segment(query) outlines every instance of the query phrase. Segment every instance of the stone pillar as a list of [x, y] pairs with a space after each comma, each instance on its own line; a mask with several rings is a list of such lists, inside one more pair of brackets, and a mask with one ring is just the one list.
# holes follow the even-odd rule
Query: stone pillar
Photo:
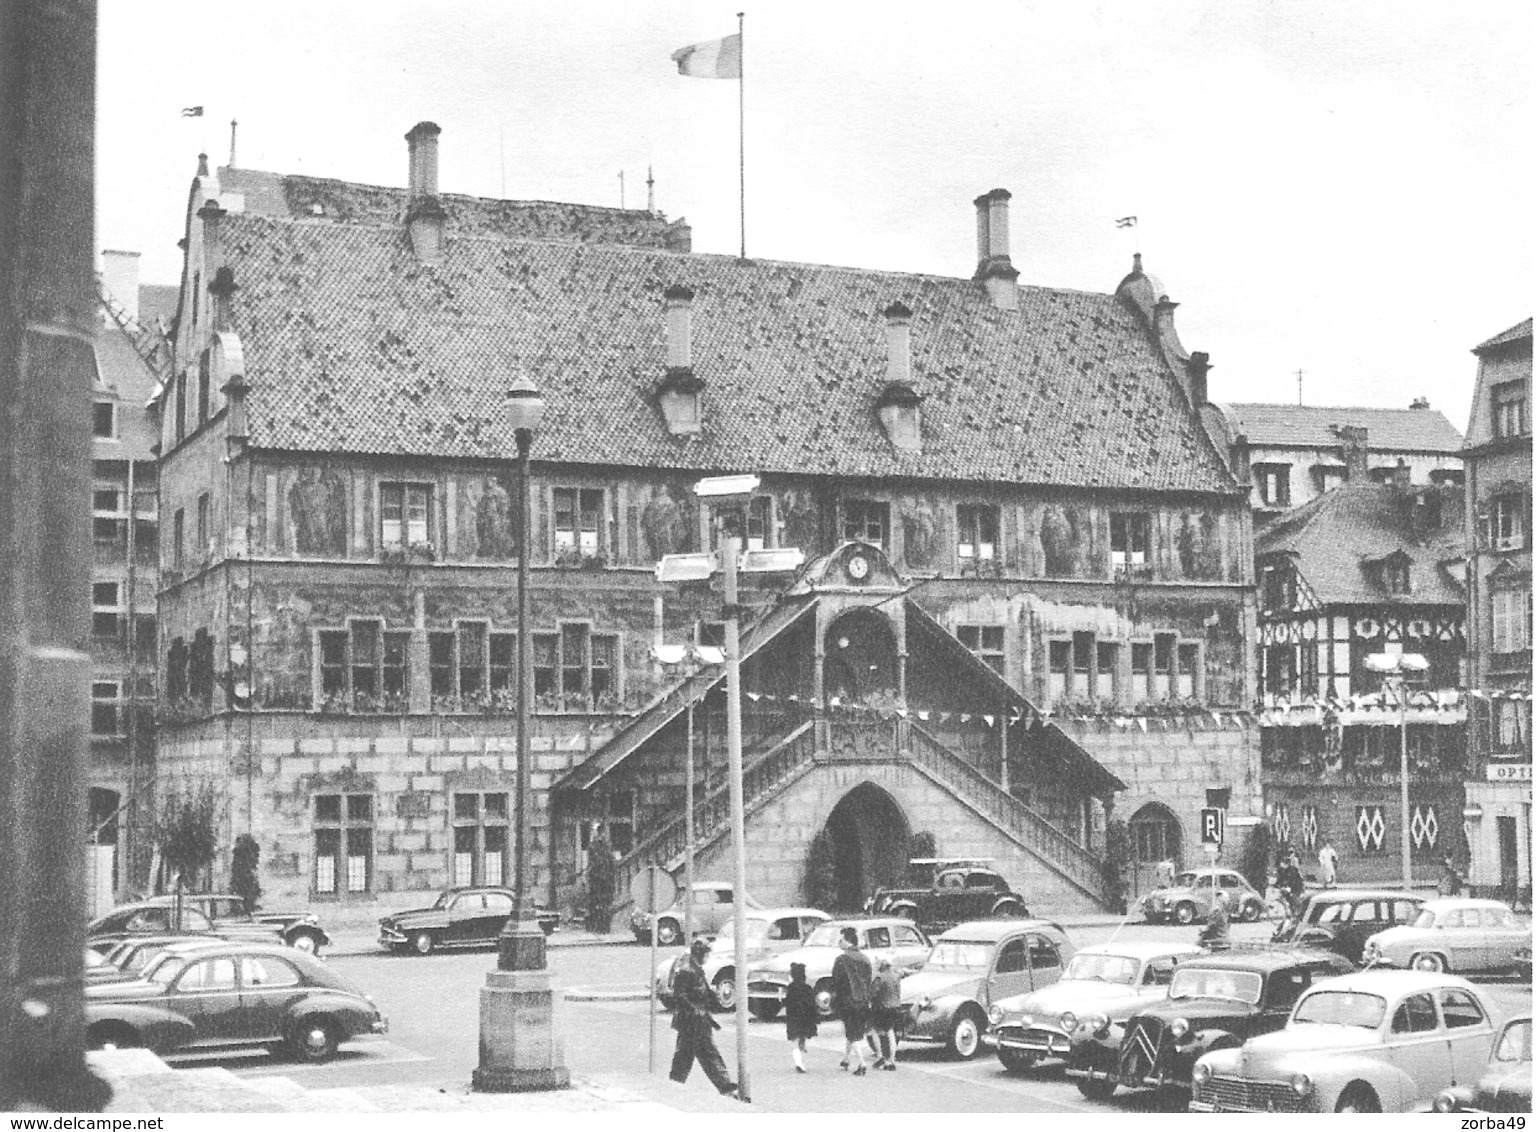
[[479, 1065], [472, 1074], [473, 1089], [483, 1092], [543, 1091], [569, 1087], [569, 1073], [565, 1063], [563, 1042], [553, 1029], [551, 976], [548, 970], [522, 971], [492, 970], [480, 994], [480, 1036]]
[[422, 713], [429, 711], [431, 701], [430, 662], [427, 633], [425, 625], [424, 592], [419, 590], [414, 595], [414, 616], [409, 645], [409, 660], [408, 667], [409, 681], [408, 696], [410, 713]]

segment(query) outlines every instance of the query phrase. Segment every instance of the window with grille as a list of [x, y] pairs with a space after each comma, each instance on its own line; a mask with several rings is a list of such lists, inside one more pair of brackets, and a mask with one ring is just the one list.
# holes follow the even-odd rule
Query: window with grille
[[997, 506], [980, 504], [962, 504], [957, 507], [958, 542], [957, 554], [962, 566], [971, 563], [995, 560], [998, 539], [999, 513]]
[[1492, 629], [1492, 648], [1494, 653], [1501, 654], [1523, 652], [1530, 648], [1531, 641], [1532, 595], [1528, 588], [1499, 588], [1490, 593]]
[[382, 548], [398, 550], [416, 546], [430, 545], [430, 515], [432, 495], [432, 485], [421, 483], [382, 483], [380, 487], [380, 544]]
[[361, 894], [372, 891], [374, 800], [371, 794], [347, 793], [327, 793], [312, 796], [312, 827], [314, 842], [314, 861], [313, 888], [317, 895]]
[[118, 582], [95, 582], [92, 586], [92, 634], [98, 640], [120, 640], [122, 632], [122, 611], [121, 588]]
[[1144, 513], [1115, 513], [1110, 516], [1111, 565], [1113, 573], [1118, 576], [1143, 577], [1150, 572], [1150, 517]]
[[115, 403], [106, 401], [98, 401], [93, 403], [92, 418], [92, 435], [98, 439], [113, 439], [117, 437], [117, 407]]
[[603, 489], [557, 488], [553, 490], [555, 551], [558, 555], [576, 553], [585, 557], [594, 557], [603, 551], [601, 536], [605, 502]]
[[127, 516], [124, 504], [124, 491], [109, 487], [96, 487], [92, 492], [93, 540], [100, 543], [115, 543], [125, 538]]
[[890, 509], [888, 503], [869, 500], [854, 499], [844, 501], [842, 508], [842, 536], [845, 541], [861, 541], [885, 549], [890, 522]]
[[1529, 433], [1529, 426], [1526, 402], [1526, 383], [1522, 381], [1511, 381], [1492, 386], [1492, 398], [1493, 430], [1495, 437], [1500, 439], [1523, 436]]
[[453, 885], [501, 885], [506, 883], [509, 830], [508, 794], [504, 792], [457, 792], [453, 792]]
[[122, 685], [115, 681], [92, 682], [91, 735], [102, 737], [112, 737], [121, 734], [122, 708]]
[[962, 625], [957, 627], [957, 636], [962, 644], [1000, 674], [1004, 672], [1005, 660], [1005, 631], [1003, 626], [975, 625]]
[[537, 633], [533, 636], [535, 696], [543, 709], [584, 711], [610, 706], [618, 696], [618, 637], [613, 634], [594, 633], [586, 623], [564, 623], [556, 633]]
[[321, 706], [359, 711], [404, 711], [409, 697], [408, 666], [409, 630], [385, 630], [382, 622], [375, 620], [354, 620], [344, 629], [324, 629], [317, 632], [318, 688]]

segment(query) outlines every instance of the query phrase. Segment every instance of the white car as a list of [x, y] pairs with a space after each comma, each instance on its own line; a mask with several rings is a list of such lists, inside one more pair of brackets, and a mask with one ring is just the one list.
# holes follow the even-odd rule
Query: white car
[[1230, 1048], [1207, 1053], [1198, 1060], [1192, 1074], [1191, 1112], [1402, 1112], [1428, 1109], [1441, 1090], [1460, 1081], [1475, 1082], [1485, 1069], [1494, 1035], [1489, 1009], [1479, 990], [1462, 978], [1438, 972], [1374, 970], [1319, 981], [1298, 1000], [1285, 1029], [1249, 1039], [1240, 1049]]
[[[791, 907], [764, 909], [749, 909], [746, 914], [747, 959], [754, 962], [796, 947], [819, 926], [831, 917], [826, 913], [812, 908]], [[711, 983], [722, 1006], [728, 1010], [734, 1006], [736, 993], [734, 920], [728, 920], [721, 927], [719, 934], [710, 944], [710, 950], [702, 965], [706, 977]], [[671, 1009], [670, 978], [674, 965], [682, 957], [675, 957], [660, 962], [654, 972], [658, 1000], [667, 1008]]]
[[1043, 1057], [1064, 1057], [1070, 1052], [1074, 1035], [1085, 1025], [1091, 1031], [1106, 1023], [1124, 1024], [1146, 1002], [1166, 997], [1176, 966], [1183, 960], [1208, 953], [1196, 944], [1161, 941], [1136, 941], [1090, 945], [1072, 956], [1059, 981], [1047, 987], [994, 1003], [989, 1014], [991, 1028], [986, 1040], [995, 1046], [1006, 1071], [1021, 1071]]
[[1362, 961], [1367, 966], [1382, 965], [1431, 971], [1517, 971], [1529, 978], [1532, 959], [1532, 931], [1518, 922], [1508, 905], [1492, 899], [1444, 898], [1424, 902], [1413, 922], [1378, 932], [1367, 939]]
[[852, 927], [857, 933], [860, 947], [874, 963], [882, 958], [889, 959], [900, 972], [905, 973], [922, 968], [933, 946], [916, 926], [901, 917], [869, 917], [827, 921], [815, 929], [800, 947], [783, 952], [751, 967], [749, 973], [749, 1008], [754, 1016], [764, 1021], [776, 1018], [782, 1008], [792, 963], [804, 963], [808, 983], [812, 986], [820, 1016], [829, 1018], [832, 1008], [832, 970], [835, 959], [841, 953], [840, 936], [843, 928]]

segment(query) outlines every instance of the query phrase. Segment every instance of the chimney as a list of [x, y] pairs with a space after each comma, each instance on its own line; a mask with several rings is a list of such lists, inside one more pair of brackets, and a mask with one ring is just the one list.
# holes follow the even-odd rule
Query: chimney
[[685, 285], [676, 284], [667, 288], [663, 294], [665, 315], [667, 360], [666, 372], [656, 390], [657, 400], [670, 436], [685, 438], [698, 435], [702, 428], [702, 381], [694, 373], [691, 363], [691, 306], [695, 293]]
[[446, 213], [438, 199], [438, 138], [441, 129], [434, 123], [424, 121], [416, 124], [407, 134], [409, 162], [407, 224], [409, 239], [419, 261], [426, 264], [435, 264], [441, 261]]
[[974, 278], [982, 282], [994, 304], [1001, 310], [1017, 310], [1017, 280], [1019, 273], [1010, 262], [1008, 204], [1012, 196], [1007, 190], [999, 188], [976, 198], [977, 224], [978, 264]]
[[103, 285], [108, 295], [116, 301], [133, 321], [137, 322], [139, 311], [139, 281], [140, 253], [116, 250], [103, 250]]
[[1363, 426], [1336, 426], [1332, 429], [1339, 438], [1346, 469], [1346, 480], [1357, 483], [1369, 481], [1369, 462], [1368, 429]]
[[887, 353], [887, 382], [876, 404], [877, 415], [890, 443], [900, 453], [921, 453], [920, 398], [912, 386], [910, 340], [911, 310], [899, 301], [885, 308]]
[[1209, 403], [1208, 394], [1208, 374], [1211, 367], [1208, 351], [1193, 351], [1186, 365], [1190, 383], [1191, 396], [1196, 408]]

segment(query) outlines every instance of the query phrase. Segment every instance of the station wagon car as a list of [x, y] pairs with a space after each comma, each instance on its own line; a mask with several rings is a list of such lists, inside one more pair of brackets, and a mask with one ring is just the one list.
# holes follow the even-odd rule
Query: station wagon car
[[922, 970], [903, 979], [901, 988], [906, 1017], [899, 1039], [942, 1043], [951, 1056], [969, 1060], [979, 1053], [993, 1003], [1029, 991], [1041, 990], [1057, 982], [1075, 950], [1063, 927], [1045, 920], [988, 921], [960, 924], [939, 936]]
[[1484, 1071], [1494, 1034], [1487, 1006], [1476, 987], [1457, 976], [1433, 972], [1374, 970], [1322, 981], [1299, 999], [1284, 1030], [1252, 1038], [1240, 1049], [1225, 1049], [1205, 1054], [1194, 1067], [1190, 1111], [1291, 1112], [1401, 1112], [1427, 1109], [1440, 1090], [1461, 1080], [1471, 1081]]
[[[734, 885], [728, 882], [695, 882], [692, 889], [692, 925], [695, 936], [712, 936], [734, 917]], [[653, 923], [658, 946], [671, 946], [683, 942], [685, 920], [684, 907], [685, 892], [680, 894], [670, 907], [652, 916], [638, 909], [631, 916], [630, 925], [638, 943], [650, 944]], [[745, 902], [748, 908], [762, 907], [748, 895]]]
[[[393, 952], [412, 951], [420, 955], [428, 955], [440, 947], [458, 948], [494, 945], [514, 911], [514, 893], [509, 889], [493, 886], [450, 888], [442, 891], [430, 907], [395, 913], [380, 919], [379, 943]], [[541, 928], [547, 936], [554, 931], [560, 919], [557, 913], [536, 906], [535, 913]]]
[[[811, 908], [750, 909], [745, 916], [747, 947], [747, 960], [751, 963], [799, 946], [818, 927], [830, 918], [827, 913]], [[702, 965], [705, 977], [709, 980], [722, 1007], [728, 1010], [734, 1006], [736, 997], [734, 920], [727, 920], [712, 943]], [[658, 964], [655, 974], [658, 1001], [670, 1010], [672, 1004], [669, 991], [670, 975], [678, 958], [674, 957]]]
[[322, 1062], [332, 1059], [340, 1043], [361, 1035], [387, 1032], [387, 1020], [360, 990], [315, 957], [280, 944], [206, 943], [171, 943], [133, 980], [87, 985], [84, 1006], [87, 1043], [93, 1048], [145, 1047], [161, 1055], [216, 1048], [257, 1046], [282, 1049], [301, 1061]]
[[1457, 1084], [1441, 1092], [1434, 1102], [1433, 1109], [1441, 1113], [1456, 1112], [1526, 1113], [1532, 1112], [1532, 1016], [1528, 1013], [1509, 1019], [1495, 1040], [1485, 1071], [1475, 1084], [1459, 1078]]
[[814, 930], [800, 947], [783, 952], [749, 969], [749, 1008], [755, 1017], [766, 1021], [776, 1017], [782, 1008], [791, 963], [805, 963], [807, 980], [813, 988], [819, 1012], [824, 1017], [830, 1016], [832, 1008], [832, 966], [840, 950], [840, 938], [843, 927], [854, 927], [858, 934], [859, 944], [873, 962], [886, 957], [901, 973], [917, 970], [927, 961], [932, 945], [919, 929], [909, 921], [896, 917], [829, 920]]
[[1416, 918], [1425, 897], [1400, 891], [1329, 889], [1311, 894], [1296, 919], [1288, 919], [1277, 926], [1272, 938], [1273, 943], [1314, 947], [1335, 952], [1357, 964], [1361, 963], [1365, 945], [1371, 936], [1386, 929], [1411, 922]]
[[1137, 942], [1096, 944], [1079, 950], [1068, 962], [1059, 981], [1048, 987], [993, 1003], [989, 1012], [990, 1030], [987, 1041], [996, 1047], [1002, 1066], [1009, 1071], [1021, 1071], [1044, 1057], [1067, 1057], [1075, 1036], [1081, 1032], [1083, 1040], [1109, 1023], [1122, 1024], [1145, 1003], [1165, 998], [1177, 964], [1207, 953], [1195, 943]]
[[1340, 956], [1316, 950], [1233, 951], [1189, 960], [1176, 969], [1166, 999], [1146, 1005], [1120, 1027], [1110, 1022], [1084, 1041], [1074, 1042], [1066, 1071], [1087, 1098], [1105, 1100], [1120, 1086], [1134, 1088], [1188, 1085], [1195, 1062], [1208, 1051], [1238, 1047], [1251, 1038], [1283, 1028], [1301, 994], [1315, 982], [1352, 970], [1352, 965]]
[[1466, 972], [1519, 971], [1529, 977], [1532, 961], [1532, 931], [1518, 923], [1508, 905], [1491, 899], [1447, 898], [1426, 901], [1411, 924], [1387, 929], [1369, 938], [1363, 956], [1365, 964], [1415, 968], [1420, 970]]
[[1227, 893], [1230, 918], [1239, 921], [1256, 921], [1263, 916], [1266, 906], [1264, 897], [1237, 871], [1219, 868], [1204, 868], [1178, 873], [1171, 887], [1156, 889], [1142, 898], [1141, 907], [1148, 923], [1169, 922], [1188, 924], [1203, 920], [1210, 914], [1217, 891]]

